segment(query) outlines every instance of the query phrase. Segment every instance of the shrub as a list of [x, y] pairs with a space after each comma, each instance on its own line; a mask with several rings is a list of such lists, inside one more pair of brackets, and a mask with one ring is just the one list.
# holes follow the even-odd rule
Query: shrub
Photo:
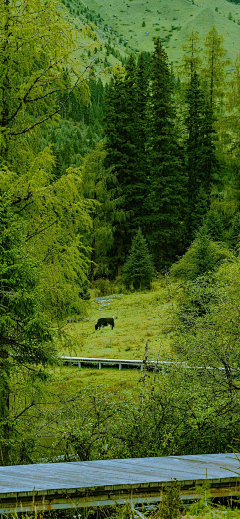
[[101, 278], [93, 282], [92, 287], [96, 296], [105, 296], [110, 295], [114, 293], [121, 293], [125, 290], [125, 286], [121, 277], [117, 277], [115, 281], [112, 281], [108, 279]]
[[183, 257], [176, 263], [172, 266], [170, 271], [173, 276], [182, 278], [188, 280], [193, 280], [206, 273], [214, 270], [225, 260], [233, 258], [233, 254], [224, 243], [216, 242], [212, 241], [204, 228], [199, 233], [197, 237], [193, 242]]

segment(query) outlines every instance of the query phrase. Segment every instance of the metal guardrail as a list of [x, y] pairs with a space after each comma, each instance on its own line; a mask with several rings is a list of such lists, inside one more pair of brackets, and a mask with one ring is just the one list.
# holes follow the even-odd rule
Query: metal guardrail
[[[135, 368], [139, 368], [142, 372], [144, 368], [148, 370], [157, 370], [163, 373], [169, 370], [169, 368], [174, 366], [189, 370], [194, 370], [205, 371], [203, 370], [213, 371], [215, 370], [224, 372], [226, 368], [222, 367], [198, 366], [188, 366], [185, 362], [163, 361], [154, 360], [132, 359], [115, 359], [101, 358], [79, 357], [61, 356], [60, 358], [64, 364], [76, 364], [80, 369], [84, 365], [97, 365], [100, 370], [104, 365], [113, 366], [118, 366], [120, 371], [124, 366]], [[240, 370], [236, 368], [234, 371], [239, 372]]]

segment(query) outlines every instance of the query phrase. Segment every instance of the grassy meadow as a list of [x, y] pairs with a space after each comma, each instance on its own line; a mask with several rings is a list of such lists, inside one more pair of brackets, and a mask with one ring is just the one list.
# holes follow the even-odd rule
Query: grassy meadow
[[[175, 328], [174, 317], [181, 291], [179, 283], [170, 282], [168, 278], [155, 282], [151, 291], [115, 294], [101, 297], [92, 291], [88, 314], [83, 321], [66, 324], [66, 331], [71, 337], [71, 347], [59, 350], [59, 354], [64, 355], [119, 359], [142, 359], [148, 342], [148, 358], [162, 360], [171, 357], [171, 340]], [[120, 372], [117, 368], [104, 367], [100, 370], [88, 367], [84, 368], [70, 367], [59, 367], [63, 377], [71, 377], [71, 383], [78, 386], [104, 383], [114, 387], [119, 385], [132, 386], [138, 381], [141, 375], [139, 370], [123, 368]], [[95, 326], [99, 317], [114, 317], [115, 325], [113, 331], [109, 325], [96, 331]]]

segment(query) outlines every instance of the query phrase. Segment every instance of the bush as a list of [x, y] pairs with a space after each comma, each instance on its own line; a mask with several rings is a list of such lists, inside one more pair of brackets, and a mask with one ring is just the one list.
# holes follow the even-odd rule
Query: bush
[[204, 228], [203, 228], [198, 235], [198, 236], [193, 242], [183, 257], [171, 267], [170, 271], [173, 276], [189, 280], [193, 280], [206, 273], [214, 270], [225, 260], [229, 260], [233, 258], [233, 254], [224, 243], [216, 242], [212, 241]]
[[108, 279], [101, 278], [93, 282], [92, 287], [94, 291], [95, 296], [105, 296], [110, 295], [114, 293], [121, 293], [125, 290], [125, 286], [121, 277], [119, 277], [114, 281], [112, 281]]

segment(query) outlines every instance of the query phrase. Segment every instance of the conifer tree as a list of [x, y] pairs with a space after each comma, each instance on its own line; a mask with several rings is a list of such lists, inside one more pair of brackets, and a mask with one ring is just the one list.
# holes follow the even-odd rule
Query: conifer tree
[[212, 207], [208, 212], [204, 220], [204, 223], [206, 227], [207, 231], [208, 234], [211, 239], [218, 242], [222, 242], [225, 241], [225, 237], [224, 228], [223, 222], [221, 216], [217, 210]]
[[70, 97], [75, 85], [81, 98], [83, 94], [88, 98], [89, 90], [83, 75], [73, 68], [78, 63], [72, 53], [77, 42], [74, 36], [73, 29], [64, 16], [64, 8], [59, 9], [54, 0], [27, 0], [18, 4], [12, 0], [0, 0], [0, 183], [0, 194], [7, 193], [11, 198], [14, 211], [20, 214], [23, 221], [23, 237], [29, 245], [29, 255], [38, 259], [45, 304], [53, 319], [62, 319], [71, 313], [81, 313], [82, 303], [79, 294], [81, 285], [85, 282], [89, 264], [87, 254], [80, 237], [90, 225], [90, 219], [87, 213], [87, 205], [81, 194], [81, 180], [79, 170], [70, 166], [71, 156], [66, 157], [65, 169], [57, 177], [53, 170], [55, 161], [51, 148], [45, 145], [42, 129], [62, 111], [63, 105]]
[[148, 95], [148, 79], [146, 69], [146, 65], [143, 53], [141, 53], [138, 62], [136, 70], [136, 80], [137, 96], [136, 103], [137, 125], [137, 136], [138, 155], [140, 170], [142, 174], [138, 176], [140, 177], [145, 184], [146, 180], [146, 174], [144, 174], [146, 170], [146, 155], [145, 151], [146, 139], [146, 110]]
[[144, 75], [142, 62], [136, 70], [135, 58], [131, 55], [126, 65], [126, 70], [124, 76], [116, 77], [110, 86], [106, 103], [105, 130], [106, 140], [106, 144], [105, 148], [107, 153], [105, 164], [107, 168], [114, 168], [113, 170], [117, 180], [117, 186], [122, 197], [122, 209], [125, 215], [125, 219], [118, 223], [115, 228], [114, 239], [114, 248], [112, 255], [119, 271], [121, 265], [125, 261], [126, 255], [130, 245], [132, 237], [143, 220], [142, 209], [143, 204], [146, 194], [146, 172], [143, 158], [144, 134], [144, 117], [142, 112], [144, 109], [144, 102], [141, 88], [146, 81]]
[[215, 112], [221, 112], [226, 91], [226, 74], [225, 72], [226, 66], [231, 64], [230, 60], [226, 58], [226, 51], [223, 45], [223, 36], [218, 34], [215, 25], [209, 32], [205, 40], [205, 65], [202, 70], [202, 77], [204, 82], [208, 100], [211, 109]]
[[88, 233], [85, 233], [84, 240], [86, 244], [91, 247], [90, 283], [92, 283], [95, 277], [108, 276], [110, 271], [108, 252], [111, 248], [113, 244], [113, 221], [117, 221], [121, 214], [118, 210], [118, 200], [114, 198], [115, 190], [108, 189], [108, 181], [110, 177], [113, 184], [113, 172], [109, 171], [104, 168], [104, 162], [106, 154], [103, 144], [100, 142], [89, 154], [85, 156], [83, 165], [81, 169], [83, 181], [83, 194], [90, 204], [90, 214], [92, 221], [92, 226]]
[[214, 139], [215, 135], [213, 114], [212, 109], [209, 105], [200, 86], [199, 76], [196, 71], [191, 74], [190, 83], [186, 90], [186, 98], [187, 106], [185, 122], [187, 131], [186, 140], [186, 165], [188, 177], [188, 207], [187, 228], [188, 240], [191, 242], [197, 229], [202, 225], [204, 216], [207, 212], [210, 204], [210, 193], [214, 181], [217, 181], [219, 165], [216, 156]]
[[[124, 220], [127, 216], [124, 204], [123, 191], [121, 185], [121, 178], [124, 174], [124, 167], [126, 163], [126, 158], [124, 155], [124, 131], [125, 133], [123, 117], [124, 119], [124, 89], [123, 74], [122, 74], [115, 77], [110, 83], [106, 99], [106, 113], [104, 121], [105, 141], [106, 157], [104, 165], [107, 168], [113, 168], [114, 176], [117, 180], [117, 186], [118, 192], [122, 197], [122, 201], [121, 206], [123, 209], [125, 217]], [[125, 230], [124, 223], [117, 228], [114, 237], [114, 246], [111, 252], [113, 270], [120, 275], [120, 269], [125, 259], [124, 240]], [[112, 189], [116, 185], [115, 181], [110, 179], [109, 182], [109, 188]]]
[[184, 212], [186, 180], [182, 162], [181, 151], [178, 144], [175, 123], [175, 110], [173, 100], [173, 83], [165, 51], [159, 38], [155, 43], [155, 49], [153, 53], [150, 71], [150, 92], [148, 108], [148, 125], [147, 129], [148, 137], [147, 147], [148, 155], [148, 194], [145, 209], [147, 214], [145, 224], [151, 251], [154, 255], [155, 264], [159, 268], [163, 267], [172, 262], [177, 254], [182, 251], [183, 227], [183, 216]]
[[200, 38], [199, 37], [199, 33], [196, 31], [192, 31], [189, 37], [186, 42], [183, 46], [185, 52], [183, 56], [183, 65], [184, 75], [192, 79], [193, 74], [198, 71], [202, 60], [201, 60], [200, 56], [199, 43]]
[[234, 174], [235, 194], [238, 207], [239, 207], [240, 197], [239, 195], [240, 191], [240, 178], [239, 173], [240, 169], [239, 164], [240, 166], [240, 52], [236, 59], [234, 66], [234, 73], [231, 81], [230, 82], [230, 89], [227, 93], [228, 99], [227, 107], [228, 109], [229, 115], [227, 119], [228, 141], [230, 144], [232, 164], [231, 164]]
[[[12, 163], [17, 143], [34, 129], [55, 117], [56, 114], [62, 110], [61, 95], [65, 94], [65, 103], [69, 98], [74, 87], [81, 84], [82, 93], [88, 91], [84, 76], [84, 68], [82, 73], [78, 72], [76, 58], [72, 53], [78, 43], [72, 27], [63, 15], [63, 7], [57, 8], [55, 0], [50, 0], [46, 3], [42, 0], [27, 0], [18, 4], [12, 0], [0, 0], [0, 31], [1, 35], [0, 46], [0, 154], [4, 159]], [[66, 81], [66, 67], [71, 73], [71, 82]], [[27, 141], [26, 147], [30, 146]]]
[[154, 269], [152, 261], [148, 250], [147, 243], [142, 233], [140, 227], [138, 232], [133, 239], [129, 255], [122, 269], [123, 273], [123, 278], [128, 288], [132, 287], [137, 290], [140, 289], [150, 289], [150, 285], [153, 278], [154, 273]]
[[[51, 364], [54, 360], [55, 353], [53, 343], [53, 330], [52, 325], [46, 316], [42, 307], [42, 300], [39, 279], [39, 269], [37, 260], [32, 258], [28, 251], [28, 247], [23, 238], [22, 229], [23, 223], [20, 217], [14, 214], [10, 197], [6, 194], [0, 197], [0, 306], [1, 310], [0, 323], [0, 369], [1, 373], [0, 384], [0, 465], [15, 464], [15, 453], [14, 438], [16, 431], [16, 416], [11, 413], [11, 376], [13, 372], [17, 373], [21, 371], [26, 373], [30, 368], [33, 380], [44, 376], [44, 366]], [[26, 410], [19, 407], [19, 412], [22, 416]]]

